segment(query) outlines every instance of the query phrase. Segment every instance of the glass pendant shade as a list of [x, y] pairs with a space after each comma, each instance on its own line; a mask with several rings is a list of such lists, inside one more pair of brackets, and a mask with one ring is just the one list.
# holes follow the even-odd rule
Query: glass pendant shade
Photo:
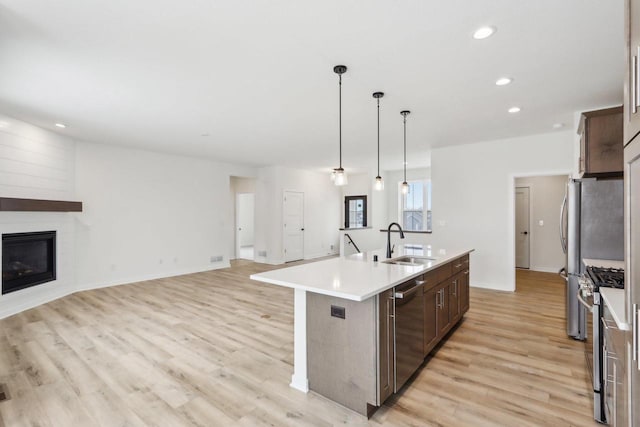
[[401, 192], [404, 196], [405, 195], [409, 193], [409, 185], [405, 180], [401, 185]]
[[347, 184], [348, 182], [347, 176], [343, 168], [338, 168], [334, 170], [335, 176], [334, 184], [337, 186], [343, 186]]
[[384, 189], [384, 182], [382, 177], [381, 176], [377, 176], [375, 179], [374, 184], [374, 190], [379, 191], [385, 190]]

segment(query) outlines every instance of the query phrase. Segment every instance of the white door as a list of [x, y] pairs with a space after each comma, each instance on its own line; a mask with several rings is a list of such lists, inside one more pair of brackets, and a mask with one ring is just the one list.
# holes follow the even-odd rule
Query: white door
[[255, 195], [252, 193], [238, 193], [236, 196], [236, 258], [254, 260], [254, 225]]
[[516, 268], [530, 268], [530, 221], [529, 216], [530, 212], [529, 207], [529, 187], [516, 187], [515, 196], [515, 223], [516, 243], [515, 247], [516, 255]]
[[304, 258], [304, 192], [284, 191], [283, 210], [284, 244], [284, 258], [285, 262], [300, 260]]

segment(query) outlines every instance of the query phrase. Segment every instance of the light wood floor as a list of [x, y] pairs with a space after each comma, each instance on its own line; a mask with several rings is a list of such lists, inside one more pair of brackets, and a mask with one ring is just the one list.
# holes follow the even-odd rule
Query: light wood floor
[[6, 384], [11, 399], [0, 403], [0, 426], [327, 426], [331, 425], [384, 426], [495, 426], [593, 426], [591, 395], [585, 368], [582, 344], [567, 338], [564, 329], [564, 302], [562, 282], [555, 275], [518, 271], [518, 292], [510, 293], [471, 289], [471, 308], [464, 320], [398, 397], [394, 397], [368, 420], [313, 393], [304, 394], [290, 388], [293, 351], [293, 291], [248, 280], [249, 274], [274, 268], [241, 260], [228, 269], [78, 293], [0, 321], [0, 383]]

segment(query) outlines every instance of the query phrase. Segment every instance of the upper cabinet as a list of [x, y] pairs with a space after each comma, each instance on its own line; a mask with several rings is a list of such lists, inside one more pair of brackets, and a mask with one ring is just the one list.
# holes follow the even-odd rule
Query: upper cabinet
[[625, 0], [625, 22], [626, 66], [626, 77], [624, 83], [624, 134], [623, 141], [626, 146], [640, 131], [640, 0]]
[[623, 106], [582, 113], [578, 133], [580, 137], [580, 154], [579, 165], [581, 177], [622, 177], [623, 171]]

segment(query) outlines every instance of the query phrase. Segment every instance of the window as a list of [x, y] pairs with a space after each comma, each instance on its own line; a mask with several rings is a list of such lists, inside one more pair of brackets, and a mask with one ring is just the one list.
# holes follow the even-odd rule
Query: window
[[404, 195], [399, 191], [399, 196], [400, 216], [402, 224], [402, 229], [410, 231], [432, 231], [431, 206], [431, 181], [419, 180], [417, 181], [409, 181], [409, 190], [408, 194]]
[[360, 228], [367, 227], [367, 196], [361, 195], [363, 196], [345, 196], [345, 228]]

